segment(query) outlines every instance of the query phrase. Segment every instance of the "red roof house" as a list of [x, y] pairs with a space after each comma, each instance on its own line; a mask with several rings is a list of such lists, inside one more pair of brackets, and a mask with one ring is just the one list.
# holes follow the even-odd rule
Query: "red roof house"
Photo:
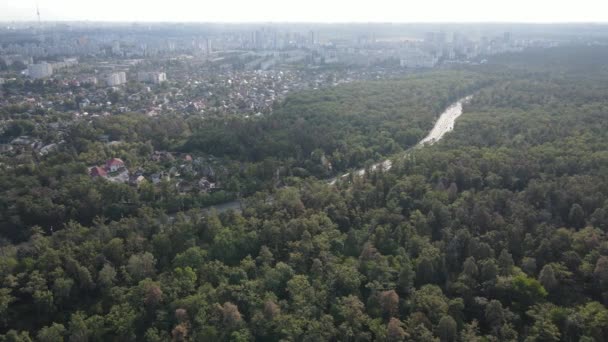
[[93, 177], [103, 177], [107, 176], [107, 172], [102, 168], [97, 166], [90, 168], [90, 176]]
[[114, 172], [124, 167], [124, 163], [121, 159], [117, 158], [112, 158], [106, 162], [105, 169], [109, 172]]

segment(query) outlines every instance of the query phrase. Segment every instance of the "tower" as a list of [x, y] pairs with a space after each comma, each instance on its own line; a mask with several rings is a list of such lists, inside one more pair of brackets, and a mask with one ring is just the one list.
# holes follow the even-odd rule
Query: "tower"
[[36, 5], [36, 11], [38, 22], [38, 26], [41, 27], [41, 20], [39, 8], [39, 4], [37, 2]]
[[36, 14], [38, 22], [38, 39], [42, 42], [43, 42], [45, 41], [45, 37], [43, 31], [41, 20], [40, 10], [39, 9], [39, 5], [37, 1], [36, 3]]

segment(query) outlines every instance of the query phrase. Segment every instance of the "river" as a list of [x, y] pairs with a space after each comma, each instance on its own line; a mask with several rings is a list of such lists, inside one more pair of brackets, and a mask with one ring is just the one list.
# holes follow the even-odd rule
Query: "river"
[[[418, 148], [433, 144], [443, 138], [445, 134], [453, 130], [455, 122], [462, 114], [464, 104], [471, 100], [472, 95], [460, 99], [445, 109], [440, 115], [428, 135], [414, 146], [406, 151], [405, 155]], [[203, 210], [209, 210], [214, 209], [220, 212], [226, 211], [230, 209], [239, 210], [241, 209], [241, 203], [237, 200], [207, 207]], [[381, 167], [385, 170], [388, 170], [392, 167], [393, 163], [391, 159], [387, 159], [383, 161], [372, 165], [370, 168], [373, 171]], [[333, 178], [328, 180], [328, 183], [332, 185], [336, 183], [339, 178], [347, 178], [351, 173], [346, 173], [339, 177]], [[366, 169], [359, 169], [352, 172], [358, 176], [365, 175]]]
[[[472, 95], [460, 99], [445, 109], [440, 115], [435, 124], [427, 136], [419, 142], [413, 147], [409, 149], [405, 152], [406, 155], [414, 149], [433, 144], [441, 139], [447, 133], [453, 130], [456, 119], [463, 113], [463, 104], [471, 100]], [[383, 161], [372, 165], [370, 168], [373, 172], [380, 167], [385, 170], [388, 170], [392, 167], [393, 163], [391, 159], [387, 159]], [[328, 181], [332, 185], [336, 183], [339, 178], [347, 178], [351, 173], [346, 173], [339, 177], [333, 178]], [[358, 176], [363, 176], [367, 169], [361, 169], [353, 171], [353, 173]]]

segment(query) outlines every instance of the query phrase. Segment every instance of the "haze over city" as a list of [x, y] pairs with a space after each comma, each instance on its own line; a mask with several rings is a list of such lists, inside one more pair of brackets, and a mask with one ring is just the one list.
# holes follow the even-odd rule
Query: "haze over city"
[[47, 21], [101, 21], [224, 22], [539, 22], [543, 23], [566, 22], [608, 22], [608, 2], [600, 0], [560, 1], [542, 0], [533, 1], [525, 0], [498, 1], [468, 0], [455, 1], [443, 0], [415, 1], [389, 0], [365, 1], [334, 0], [330, 1], [318, 0], [299, 1], [267, 0], [252, 1], [248, 0], [202, 1], [193, 0], [153, 1], [138, 0], [128, 1], [112, 0], [102, 1], [56, 0], [4, 0], [0, 5], [0, 21], [37, 21], [36, 9], [38, 5], [42, 18]]

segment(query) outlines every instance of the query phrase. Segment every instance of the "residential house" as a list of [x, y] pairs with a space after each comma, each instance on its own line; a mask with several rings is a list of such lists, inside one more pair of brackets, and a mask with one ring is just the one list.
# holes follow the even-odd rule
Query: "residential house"
[[91, 168], [89, 173], [91, 177], [104, 177], [104, 179], [107, 175], [107, 173], [104, 168], [97, 166], [95, 166]]
[[163, 171], [162, 172], [153, 174], [151, 176], [152, 183], [156, 185], [157, 184], [164, 180], [169, 181], [170, 179], [170, 178], [169, 174], [168, 174]]
[[120, 169], [124, 168], [124, 163], [121, 159], [117, 158], [113, 158], [109, 160], [106, 163], [105, 167], [108, 172], [115, 172], [119, 170]]
[[132, 175], [129, 180], [129, 183], [134, 186], [138, 186], [146, 180], [144, 176], [142, 175]]
[[216, 188], [216, 183], [212, 182], [209, 181], [206, 177], [202, 177], [199, 181], [198, 183], [199, 187], [201, 190], [202, 191], [208, 192]]

